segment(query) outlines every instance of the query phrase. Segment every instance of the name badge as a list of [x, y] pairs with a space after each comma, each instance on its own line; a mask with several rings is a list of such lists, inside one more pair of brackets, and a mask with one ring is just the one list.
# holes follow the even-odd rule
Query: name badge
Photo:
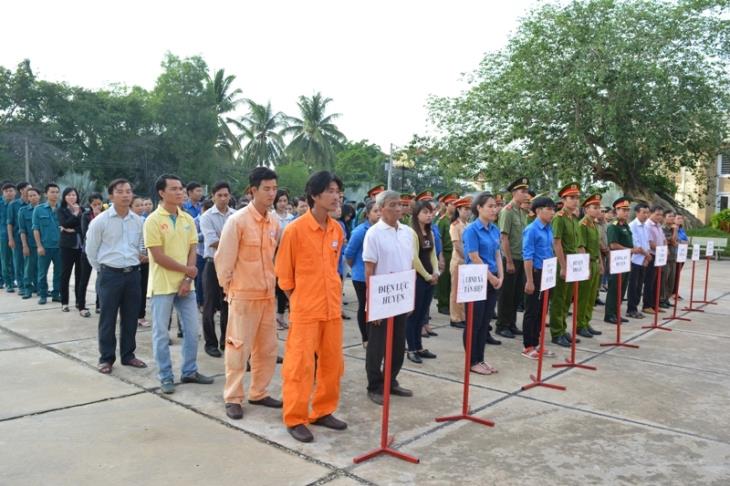
[[336, 248], [338, 247], [338, 243], [340, 243], [336, 240], [332, 241], [332, 248]]

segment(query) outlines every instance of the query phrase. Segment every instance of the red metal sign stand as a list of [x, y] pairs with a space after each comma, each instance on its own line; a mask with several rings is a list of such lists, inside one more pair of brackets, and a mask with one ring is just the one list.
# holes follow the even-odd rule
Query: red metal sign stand
[[418, 458], [405, 454], [395, 450], [390, 447], [395, 437], [388, 437], [389, 413], [389, 408], [391, 385], [392, 359], [391, 358], [393, 342], [393, 333], [394, 319], [391, 317], [387, 319], [385, 360], [384, 369], [384, 379], [383, 406], [381, 430], [381, 440], [380, 447], [354, 458], [353, 462], [357, 464], [375, 457], [381, 454], [387, 454], [402, 460], [414, 463], [420, 463]]
[[662, 266], [657, 267], [656, 289], [655, 296], [654, 317], [654, 321], [652, 325], [646, 326], [642, 326], [642, 329], [658, 329], [668, 331], [672, 331], [672, 329], [658, 324], [659, 304], [660, 289], [661, 285]]
[[[696, 261], [692, 260], [691, 284], [690, 291], [690, 295], [689, 306], [682, 309], [683, 311], [704, 312], [704, 310], [692, 307], [692, 304], [696, 302], [693, 298], [694, 293], [695, 273]], [[679, 290], [676, 291], [679, 292]]]
[[578, 302], [579, 282], [575, 281], [573, 284], [573, 304], [572, 327], [571, 357], [565, 360], [565, 363], [553, 364], [553, 368], [562, 368], [562, 367], [586, 369], [595, 371], [597, 367], [577, 363], [575, 362], [576, 354], [576, 349], [578, 309]]
[[522, 390], [527, 390], [531, 388], [540, 386], [565, 391], [567, 387], [549, 383], [545, 383], [542, 379], [542, 373], [544, 350], [545, 328], [545, 321], [549, 298], [549, 290], [545, 290], [543, 300], [540, 323], [540, 338], [537, 375], [538, 376], [530, 375], [531, 383], [521, 386]]
[[616, 336], [616, 342], [602, 343], [601, 342], [600, 346], [615, 346], [633, 348], [638, 349], [639, 345], [629, 344], [621, 341], [621, 335], [622, 317], [621, 313], [622, 295], [622, 273], [617, 273], [617, 303], [616, 316], [617, 320], [616, 329], [617, 327]]
[[465, 366], [463, 390], [462, 411], [460, 415], [439, 417], [434, 420], [437, 422], [456, 421], [461, 420], [467, 420], [487, 426], [494, 427], [494, 422], [477, 417], [470, 414], [469, 403], [469, 383], [471, 363], [471, 350], [473, 335], [473, 327], [474, 305], [473, 301], [467, 304], [467, 316], [465, 350]]
[[677, 320], [690, 322], [692, 319], [677, 316], [677, 307], [678, 303], [679, 287], [681, 272], [683, 265], [677, 262], [676, 267], [676, 278], [675, 287], [676, 291], [674, 295], [674, 300], [673, 313], [671, 317], [665, 318], [662, 320], [666, 321]]
[[717, 305], [717, 302], [713, 300], [707, 300], [707, 296], [709, 276], [710, 263], [711, 257], [706, 256], [706, 267], [704, 287], [704, 296], [702, 301], [695, 301], [696, 303], [705, 304], [710, 304]]

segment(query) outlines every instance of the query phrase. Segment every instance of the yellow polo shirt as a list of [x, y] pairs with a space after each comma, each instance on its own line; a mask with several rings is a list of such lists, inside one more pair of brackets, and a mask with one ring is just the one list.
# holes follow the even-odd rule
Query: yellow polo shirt
[[[191, 245], [196, 245], [198, 241], [194, 220], [190, 215], [180, 208], [175, 218], [160, 205], [157, 209], [148, 216], [144, 224], [144, 240], [146, 248], [157, 247], [162, 247], [164, 254], [186, 266]], [[177, 293], [185, 275], [183, 272], [169, 270], [156, 263], [150, 251], [149, 258], [149, 269], [148, 296]], [[195, 288], [191, 282], [191, 290]]]

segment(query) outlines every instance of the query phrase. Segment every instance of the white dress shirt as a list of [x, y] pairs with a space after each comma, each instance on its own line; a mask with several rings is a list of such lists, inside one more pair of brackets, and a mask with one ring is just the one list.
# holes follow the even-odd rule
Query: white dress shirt
[[101, 265], [116, 268], [123, 268], [135, 266], [140, 264], [139, 258], [143, 235], [143, 219], [130, 209], [127, 215], [123, 218], [118, 215], [112, 205], [92, 220], [87, 231], [85, 251], [90, 264], [97, 272]]

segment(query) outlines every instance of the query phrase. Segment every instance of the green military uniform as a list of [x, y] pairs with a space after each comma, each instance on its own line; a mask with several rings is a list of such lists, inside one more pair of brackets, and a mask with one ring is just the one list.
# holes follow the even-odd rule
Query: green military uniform
[[[573, 291], [573, 283], [568, 283], [560, 276], [561, 270], [560, 262], [558, 264], [556, 284], [551, 296], [550, 311], [550, 325], [551, 337], [555, 339], [566, 334], [567, 327], [566, 320], [567, 314], [572, 301]], [[561, 209], [552, 220], [552, 228], [554, 240], [559, 240], [565, 256], [578, 253], [578, 249], [584, 247], [580, 234], [580, 224], [578, 218], [565, 209]], [[580, 191], [577, 184], [573, 183], [563, 188], [560, 192], [561, 198], [570, 195], [579, 195]]]
[[437, 225], [442, 241], [442, 253], [445, 263], [445, 267], [439, 278], [436, 290], [437, 300], [437, 305], [439, 312], [449, 314], [451, 285], [450, 264], [453, 251], [453, 243], [450, 234], [450, 219], [447, 212], [438, 220]]
[[[620, 223], [617, 219], [607, 226], [607, 240], [609, 247], [609, 251], [611, 243], [616, 243], [628, 249], [633, 248], [633, 239], [629, 226], [625, 221]], [[617, 274], [610, 274], [608, 281], [608, 289], [606, 295], [606, 299], [604, 320], [608, 320], [617, 317], [617, 287], [618, 281]], [[629, 280], [628, 273], [622, 276], [621, 295], [622, 302], [624, 300]]]
[[[20, 209], [18, 213], [18, 222], [19, 234], [24, 234], [27, 240], [29, 249], [29, 255], [24, 258], [23, 284], [25, 292], [23, 298], [30, 298], [33, 292], [37, 292], [37, 249], [32, 230], [32, 215], [35, 207], [28, 204]], [[22, 247], [22, 242], [18, 239], [17, 244]]]
[[23, 276], [24, 258], [22, 250], [22, 246], [19, 235], [18, 214], [21, 208], [28, 205], [22, 198], [16, 198], [7, 206], [7, 225], [12, 225], [13, 229], [13, 239], [15, 244], [12, 250], [13, 267], [14, 271], [14, 277], [17, 283], [18, 289], [21, 295], [25, 295], [25, 286], [23, 282]]
[[54, 301], [60, 301], [61, 265], [60, 249], [59, 247], [60, 233], [59, 224], [56, 212], [56, 208], [51, 206], [47, 203], [40, 204], [34, 209], [32, 217], [32, 230], [38, 230], [40, 234], [41, 244], [45, 251], [45, 255], [38, 255], [37, 276], [37, 286], [40, 299], [39, 303], [44, 303], [48, 293], [47, 273], [52, 262], [54, 267], [53, 274], [53, 284], [51, 296]]
[[601, 258], [600, 245], [600, 234], [597, 224], [590, 218], [586, 216], [580, 221], [580, 228], [581, 238], [584, 244], [586, 251], [590, 256], [590, 275], [589, 279], [579, 282], [579, 288], [577, 325], [578, 329], [588, 329], [597, 297], [601, 276], [599, 259]]

